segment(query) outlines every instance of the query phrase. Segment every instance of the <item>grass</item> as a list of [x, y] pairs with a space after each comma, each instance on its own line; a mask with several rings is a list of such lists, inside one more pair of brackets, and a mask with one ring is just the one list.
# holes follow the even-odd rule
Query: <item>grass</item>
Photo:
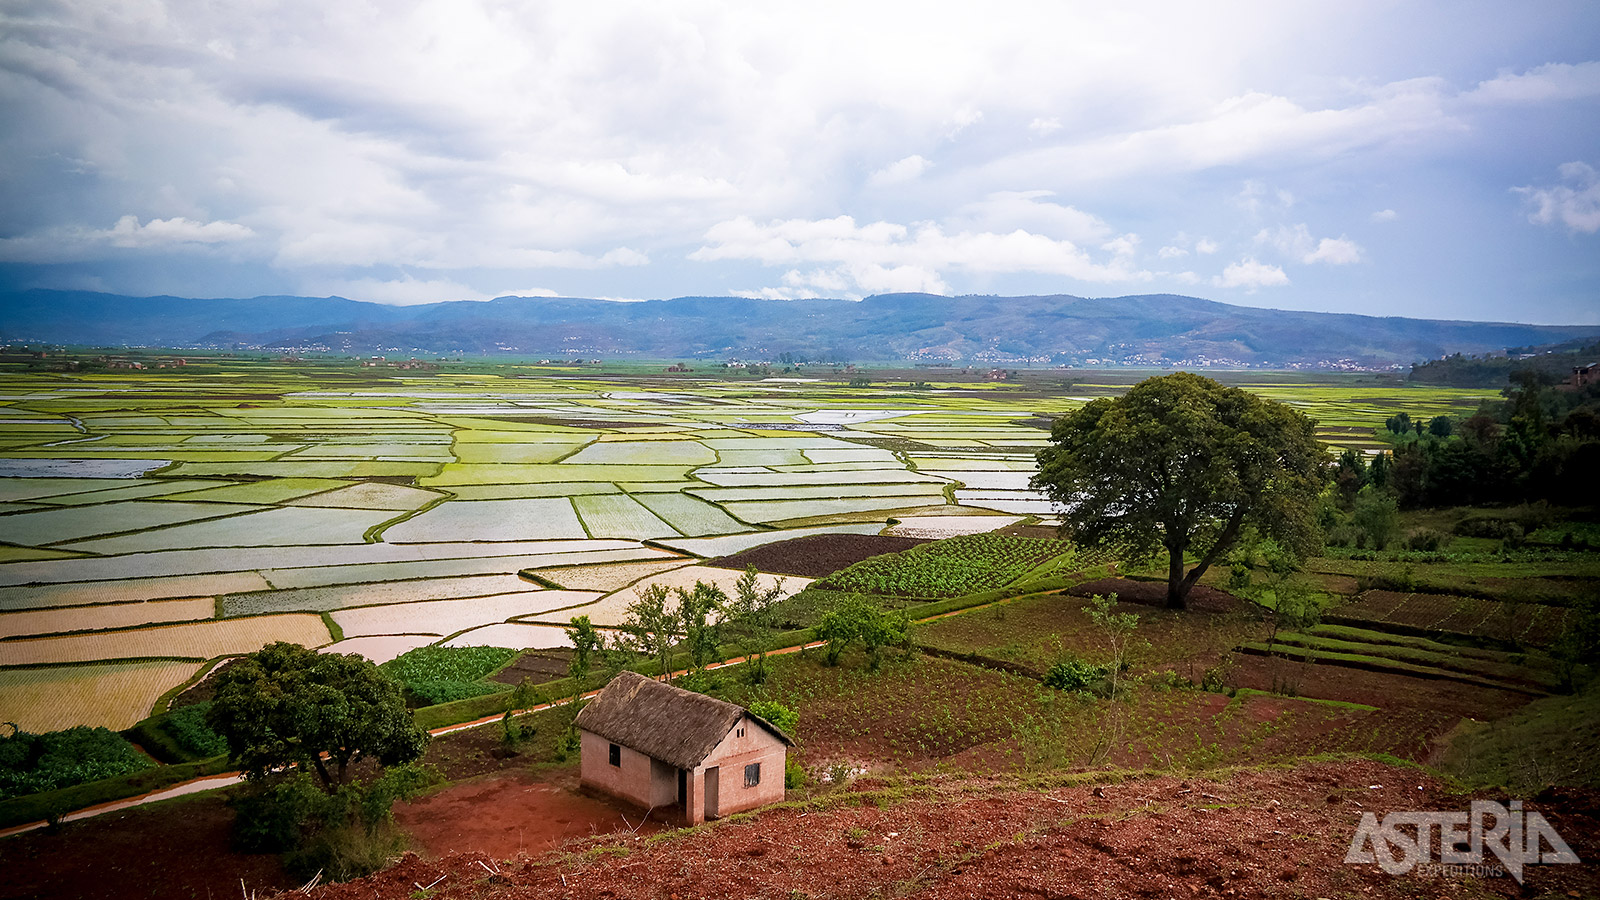
[[1552, 785], [1572, 785], [1600, 789], [1600, 680], [1578, 694], [1539, 699], [1499, 721], [1488, 723], [1467, 720], [1448, 736], [1440, 767], [1473, 786], [1502, 786], [1512, 791], [1514, 796], [1530, 796]]

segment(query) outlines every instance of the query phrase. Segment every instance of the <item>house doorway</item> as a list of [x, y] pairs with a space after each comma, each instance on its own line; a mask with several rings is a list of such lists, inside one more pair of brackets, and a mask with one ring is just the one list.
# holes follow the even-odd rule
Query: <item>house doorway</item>
[[682, 813], [687, 817], [687, 778], [688, 774], [687, 770], [679, 769], [677, 775], [677, 806]]
[[719, 795], [720, 767], [708, 767], [705, 772], [705, 786], [704, 815], [707, 820], [714, 819], [719, 816], [718, 807]]

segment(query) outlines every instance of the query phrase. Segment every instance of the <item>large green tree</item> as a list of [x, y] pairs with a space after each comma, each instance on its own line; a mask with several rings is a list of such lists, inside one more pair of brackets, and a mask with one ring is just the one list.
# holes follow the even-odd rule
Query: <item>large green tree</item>
[[[1323, 484], [1326, 457], [1313, 432], [1314, 421], [1289, 407], [1188, 372], [1144, 380], [1119, 398], [1095, 400], [1055, 422], [1050, 445], [1038, 452], [1039, 471], [1032, 483], [1062, 507], [1063, 530], [1084, 543], [1119, 543], [1138, 556], [1168, 555], [1168, 606], [1184, 608], [1190, 589], [1248, 525], [1292, 551], [1310, 552], [1316, 545], [1315, 502]], [[1198, 560], [1186, 573], [1186, 554]]]
[[248, 778], [259, 779], [293, 765], [316, 774], [324, 790], [332, 791], [347, 782], [350, 768], [368, 758], [387, 766], [411, 762], [421, 757], [430, 736], [412, 721], [400, 684], [358, 654], [320, 653], [292, 643], [277, 642], [243, 658], [220, 675], [207, 721], [227, 741], [231, 760], [242, 766]]

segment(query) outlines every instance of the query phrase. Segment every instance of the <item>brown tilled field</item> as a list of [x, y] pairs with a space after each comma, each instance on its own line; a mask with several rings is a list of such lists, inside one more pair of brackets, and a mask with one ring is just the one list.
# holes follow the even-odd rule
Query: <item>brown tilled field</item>
[[927, 539], [855, 534], [821, 534], [792, 539], [769, 544], [736, 554], [708, 561], [706, 565], [741, 570], [753, 565], [758, 571], [809, 578], [823, 578], [832, 573], [873, 556], [902, 551], [927, 542]]

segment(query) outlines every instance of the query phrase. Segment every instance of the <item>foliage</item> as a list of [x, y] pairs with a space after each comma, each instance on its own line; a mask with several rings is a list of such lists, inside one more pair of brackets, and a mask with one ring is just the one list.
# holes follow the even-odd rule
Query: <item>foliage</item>
[[1043, 682], [1048, 687], [1069, 692], [1087, 690], [1108, 677], [1107, 667], [1094, 665], [1072, 654], [1068, 653], [1059, 658], [1046, 673]]
[[380, 666], [383, 671], [398, 680], [407, 691], [427, 706], [505, 691], [505, 686], [484, 682], [484, 677], [499, 669], [516, 656], [518, 651], [512, 649], [482, 646], [472, 647], [425, 646], [414, 649]]
[[750, 712], [758, 716], [792, 737], [800, 717], [799, 712], [779, 702], [770, 700], [752, 702], [748, 708]]
[[438, 779], [438, 774], [424, 767], [409, 764], [388, 768], [381, 776], [366, 783], [345, 783], [332, 792], [321, 790], [305, 771], [281, 782], [243, 795], [234, 801], [236, 816], [233, 842], [239, 851], [254, 853], [283, 853], [286, 870], [298, 878], [308, 878], [320, 871], [328, 881], [341, 881], [370, 874], [383, 866], [407, 844], [393, 827], [392, 808], [394, 801], [411, 798]]
[[668, 607], [669, 591], [665, 585], [652, 584], [636, 592], [636, 600], [627, 606], [627, 617], [621, 624], [622, 631], [630, 641], [632, 649], [659, 662], [663, 676], [670, 680], [671, 672], [669, 662], [672, 648], [678, 637], [678, 615]]
[[1356, 498], [1352, 514], [1352, 523], [1365, 539], [1365, 545], [1377, 550], [1382, 550], [1392, 542], [1399, 527], [1399, 513], [1396, 498], [1385, 492], [1369, 486], [1361, 489]]
[[20, 730], [14, 723], [0, 724], [0, 800], [114, 777], [150, 768], [154, 765], [118, 734], [105, 728], [76, 727], [59, 731], [36, 734]]
[[573, 654], [569, 664], [568, 673], [571, 678], [580, 681], [587, 677], [591, 664], [591, 658], [603, 645], [603, 637], [595, 628], [587, 614], [570, 618], [570, 627], [566, 628], [565, 632], [573, 647]]
[[750, 565], [736, 583], [734, 597], [727, 606], [724, 623], [739, 639], [748, 659], [744, 670], [752, 684], [762, 684], [768, 676], [767, 655], [773, 636], [777, 630], [776, 606], [783, 596], [784, 579], [779, 579], [771, 588], [761, 590], [755, 567]]
[[[900, 552], [873, 557], [854, 564], [825, 578], [815, 588], [893, 596], [941, 598], [960, 596], [982, 590], [1003, 587], [1047, 561], [1074, 553], [1072, 546], [1050, 538], [1028, 538], [987, 533], [949, 538], [924, 544]], [[1067, 561], [1082, 566], [1096, 564], [1087, 553]]]
[[881, 648], [886, 647], [909, 647], [909, 618], [901, 611], [889, 612], [876, 600], [860, 594], [847, 594], [836, 603], [833, 609], [823, 615], [815, 629], [816, 639], [826, 641], [825, 660], [829, 666], [837, 665], [842, 654], [849, 645], [859, 641], [866, 650], [871, 671], [877, 671], [881, 663]]
[[1090, 598], [1088, 613], [1092, 622], [1099, 631], [1111, 657], [1106, 672], [1109, 681], [1109, 694], [1113, 697], [1117, 696], [1120, 676], [1129, 666], [1128, 655], [1139, 618], [1138, 614], [1114, 612], [1118, 596], [1114, 593], [1107, 595], [1095, 595]]
[[1403, 508], [1518, 502], [1541, 498], [1582, 505], [1600, 500], [1600, 483], [1592, 476], [1600, 461], [1600, 386], [1591, 385], [1580, 390], [1556, 390], [1529, 372], [1519, 372], [1502, 392], [1502, 402], [1484, 401], [1475, 415], [1460, 421], [1434, 418], [1427, 433], [1396, 443], [1389, 486]]
[[207, 723], [228, 742], [230, 760], [242, 766], [247, 777], [255, 781], [294, 765], [316, 773], [324, 790], [331, 792], [348, 782], [349, 766], [370, 758], [387, 767], [419, 759], [427, 744], [429, 735], [411, 720], [400, 684], [370, 662], [356, 654], [322, 653], [292, 644], [276, 642], [242, 659], [219, 675]]
[[227, 741], [207, 724], [206, 717], [211, 705], [208, 701], [174, 709], [162, 722], [160, 726], [180, 748], [190, 754], [193, 758], [202, 759], [226, 753], [228, 749]]
[[[1038, 453], [1039, 471], [1032, 483], [1063, 507], [1063, 522], [1074, 538], [1091, 543], [1120, 542], [1142, 557], [1164, 551], [1168, 558], [1168, 605], [1182, 608], [1193, 585], [1248, 525], [1303, 554], [1318, 544], [1313, 513], [1323, 480], [1324, 454], [1311, 419], [1287, 406], [1187, 372], [1144, 380], [1121, 397], [1097, 399], [1056, 421], [1049, 446]], [[1197, 554], [1199, 563], [1185, 574], [1185, 554]]]
[[728, 597], [717, 585], [697, 581], [692, 589], [676, 588], [679, 629], [683, 636], [683, 643], [689, 655], [691, 668], [696, 671], [703, 671], [708, 664], [718, 660], [722, 627], [720, 619]]
[[784, 781], [786, 790], [800, 790], [805, 788], [809, 782], [809, 776], [803, 767], [794, 758], [788, 758], [785, 764], [785, 776]]

